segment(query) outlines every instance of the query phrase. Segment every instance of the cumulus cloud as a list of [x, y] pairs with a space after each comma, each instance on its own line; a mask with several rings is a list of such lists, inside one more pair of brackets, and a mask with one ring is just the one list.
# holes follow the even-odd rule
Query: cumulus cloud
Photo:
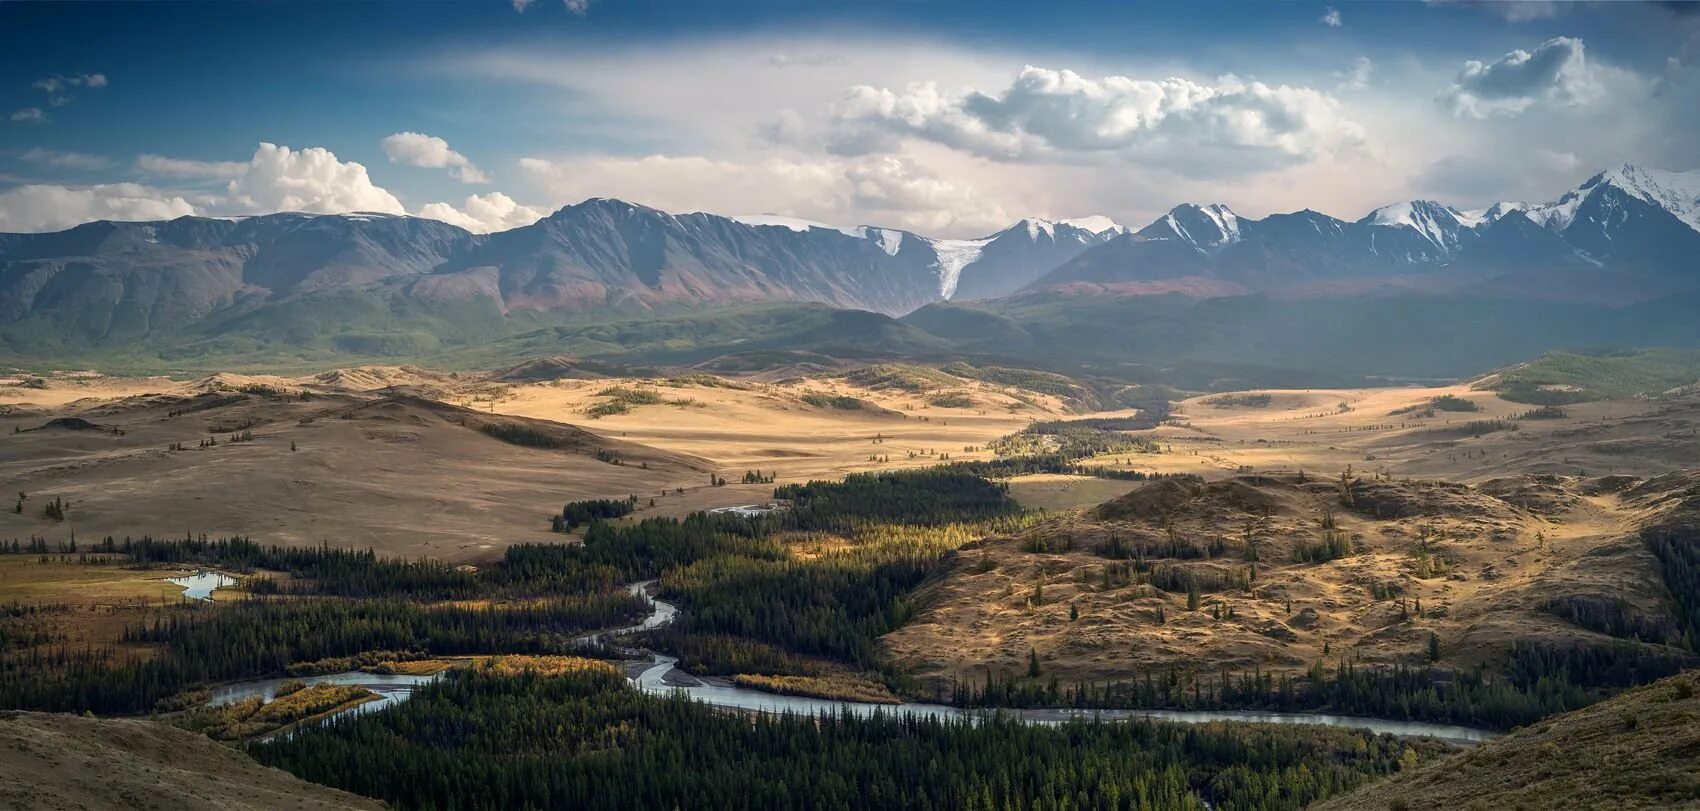
[[908, 161], [888, 156], [854, 158], [720, 160], [697, 156], [652, 155], [643, 157], [581, 156], [559, 160], [522, 158], [520, 169], [557, 200], [571, 202], [594, 196], [613, 196], [671, 211], [707, 211], [719, 213], [779, 213], [829, 222], [885, 225], [934, 233], [944, 230], [983, 232], [1007, 225], [1012, 218], [1003, 207], [967, 184], [933, 175]]
[[100, 169], [109, 165], [110, 161], [102, 156], [76, 152], [51, 150], [38, 147], [26, 150], [18, 155], [21, 160], [36, 165], [50, 168], [80, 170]]
[[172, 158], [153, 154], [143, 154], [136, 159], [135, 165], [137, 170], [151, 175], [186, 178], [215, 179], [231, 179], [240, 176], [247, 169], [248, 164], [238, 161], [204, 161]]
[[459, 208], [448, 203], [438, 202], [429, 203], [420, 209], [419, 216], [434, 219], [464, 228], [475, 233], [489, 233], [529, 225], [546, 216], [548, 211], [518, 203], [510, 197], [500, 192], [492, 192], [487, 194], [468, 196]]
[[488, 176], [478, 168], [464, 155], [455, 150], [442, 138], [415, 132], [400, 132], [382, 139], [381, 146], [391, 162], [426, 168], [446, 168], [455, 179], [468, 184], [479, 184], [488, 182]]
[[1096, 155], [1112, 155], [1131, 160], [1190, 161], [1199, 171], [1228, 160], [1243, 169], [1269, 168], [1356, 148], [1364, 138], [1361, 126], [1347, 118], [1333, 95], [1311, 88], [1249, 82], [1227, 75], [1210, 85], [1176, 77], [1153, 81], [1116, 75], [1092, 80], [1072, 71], [1026, 66], [1009, 86], [993, 94], [971, 91], [952, 95], [930, 82], [912, 84], [902, 92], [863, 85], [851, 88], [833, 111], [835, 131], [829, 143], [841, 155], [891, 151], [903, 138], [929, 141], [978, 156], [1005, 161], [1071, 160]]
[[316, 147], [298, 149], [262, 142], [248, 161], [201, 161], [146, 154], [136, 160], [136, 170], [153, 175], [194, 180], [227, 180], [224, 197], [208, 197], [205, 204], [218, 210], [263, 213], [294, 211], [310, 213], [340, 213], [364, 211], [398, 214], [406, 213], [400, 201], [388, 191], [372, 183], [365, 167], [357, 162], [341, 162], [331, 151]]
[[316, 147], [293, 150], [286, 146], [262, 143], [240, 173], [229, 182], [227, 204], [241, 209], [261, 212], [294, 211], [313, 213], [339, 213], [359, 211], [404, 214], [405, 210], [399, 200], [388, 191], [373, 184], [364, 165], [341, 161], [329, 150]]
[[1456, 116], [1482, 119], [1497, 115], [1517, 115], [1537, 104], [1574, 106], [1588, 103], [1600, 95], [1600, 86], [1588, 64], [1583, 40], [1569, 37], [1556, 37], [1541, 44], [1532, 51], [1516, 50], [1491, 63], [1468, 60], [1450, 87], [1442, 91], [1441, 98]]
[[12, 122], [37, 124], [46, 123], [48, 119], [45, 113], [39, 108], [30, 107], [20, 109], [12, 113], [9, 118]]
[[1343, 26], [1343, 21], [1341, 13], [1335, 7], [1328, 7], [1324, 15], [1318, 20], [1328, 27], [1337, 28]]
[[35, 232], [61, 230], [83, 223], [100, 219], [138, 221], [170, 219], [195, 213], [194, 207], [181, 197], [139, 184], [119, 183], [84, 187], [72, 187], [56, 185], [24, 185], [0, 192], [0, 232]]

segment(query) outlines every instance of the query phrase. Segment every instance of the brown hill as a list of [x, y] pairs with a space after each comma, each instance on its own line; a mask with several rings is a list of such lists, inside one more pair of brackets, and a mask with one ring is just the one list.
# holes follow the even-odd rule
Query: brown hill
[[[1350, 482], [1288, 475], [1246, 475], [1210, 482], [1160, 479], [1087, 511], [1055, 518], [1013, 535], [975, 541], [954, 554], [946, 574], [921, 588], [917, 619], [883, 639], [890, 658], [924, 680], [984, 679], [987, 671], [1020, 674], [1031, 650], [1063, 684], [1126, 678], [1176, 668], [1301, 672], [1314, 663], [1347, 657], [1367, 663], [1427, 666], [1430, 634], [1442, 642], [1441, 667], [1500, 666], [1517, 640], [1571, 647], [1639, 643], [1653, 656], [1686, 660], [1660, 567], [1642, 533], [1685, 526], [1700, 509], [1700, 477], [1688, 472], [1635, 483], [1555, 476], [1510, 477], [1479, 487], [1447, 482], [1365, 479]], [[1198, 605], [1189, 609], [1188, 582], [1198, 585]]]
[[1557, 716], [1450, 758], [1441, 759], [1317, 806], [1318, 811], [1369, 811], [1441, 809], [1481, 810], [1610, 809], [1700, 809], [1700, 673], [1689, 672], [1649, 685], [1584, 709]]
[[194, 811], [205, 809], [384, 809], [384, 803], [301, 780], [282, 770], [261, 766], [240, 751], [217, 743], [201, 735], [154, 722], [129, 719], [98, 719], [56, 714], [9, 712], [0, 714], [0, 807], [41, 811], [108, 808], [159, 809], [163, 811]]
[[[138, 396], [55, 408], [52, 418], [93, 422], [105, 430], [28, 430], [43, 424], [41, 416], [0, 416], [7, 449], [0, 456], [0, 477], [10, 493], [26, 493], [23, 509], [0, 511], [0, 538], [78, 538], [241, 534], [283, 544], [329, 544], [408, 556], [424, 555], [457, 561], [487, 558], [513, 542], [561, 540], [549, 530], [548, 516], [569, 500], [650, 495], [705, 485], [711, 464], [696, 456], [663, 450], [552, 420], [494, 414], [404, 393], [383, 394], [324, 388], [303, 394], [266, 389]], [[44, 515], [44, 505], [60, 497], [70, 505], [63, 521]]]

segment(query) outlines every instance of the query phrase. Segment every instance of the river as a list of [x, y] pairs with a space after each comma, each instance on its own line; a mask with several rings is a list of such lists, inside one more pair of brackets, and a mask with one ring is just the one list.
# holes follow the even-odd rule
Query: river
[[[845, 712], [865, 716], [876, 713], [905, 714], [937, 718], [983, 718], [998, 714], [1032, 723], [1057, 724], [1077, 719], [1114, 721], [1138, 718], [1184, 723], [1226, 721], [1350, 727], [1403, 737], [1431, 737], [1457, 744], [1472, 745], [1496, 738], [1499, 733], [1462, 726], [1325, 714], [1227, 710], [1209, 711], [1170, 710], [992, 709], [970, 709], [927, 703], [882, 704], [781, 695], [695, 678], [676, 670], [677, 658], [654, 653], [653, 664], [631, 678], [637, 688], [655, 695], [680, 691], [711, 706], [775, 713], [818, 714], [839, 714]], [[651, 619], [665, 612], [669, 622], [677, 613], [676, 607], [648, 596], [646, 583], [635, 586], [633, 591], [649, 599], [656, 610]]]
[[[1496, 732], [1460, 726], [1327, 714], [1224, 710], [1210, 711], [1173, 710], [969, 709], [930, 703], [883, 704], [782, 695], [730, 685], [721, 680], [700, 680], [677, 669], [677, 658], [653, 653], [650, 665], [629, 678], [637, 689], [662, 696], [679, 692], [711, 706], [771, 713], [818, 714], [904, 714], [943, 719], [980, 719], [1000, 715], [1031, 723], [1058, 724], [1077, 719], [1114, 721], [1139, 718], [1182, 723], [1226, 721], [1347, 727], [1403, 737], [1430, 737], [1461, 745], [1472, 745], [1499, 737]], [[383, 675], [354, 671], [298, 679], [309, 685], [325, 683], [359, 685], [378, 693], [380, 698], [337, 714], [360, 714], [381, 710], [407, 699], [415, 688], [443, 677], [441, 673], [428, 676]], [[580, 637], [589, 642], [606, 636], [650, 630], [670, 623], [678, 614], [677, 607], [649, 595], [655, 580], [629, 584], [628, 591], [647, 600], [652, 612], [639, 624]], [[212, 704], [218, 705], [256, 696], [270, 700], [279, 684], [293, 680], [280, 678], [236, 683], [213, 689]]]

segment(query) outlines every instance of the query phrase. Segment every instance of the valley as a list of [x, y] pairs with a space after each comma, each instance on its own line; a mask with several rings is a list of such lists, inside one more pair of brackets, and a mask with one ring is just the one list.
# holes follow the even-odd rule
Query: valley
[[[1681, 467], [1699, 448], [1700, 398], [1676, 384], [1656, 396], [1573, 392], [1562, 373], [1577, 362], [1557, 355], [1449, 386], [1187, 392], [1019, 367], [852, 361], [820, 355], [733, 373], [739, 358], [639, 370], [554, 356], [478, 374], [368, 365], [312, 374], [126, 378], [79, 372], [18, 375], [2, 390], [5, 487], [21, 499], [0, 525], [23, 544], [0, 557], [0, 576], [13, 600], [11, 667], [53, 650], [79, 665], [31, 688], [0, 672], [0, 692], [13, 706], [72, 709], [47, 695], [73, 688], [107, 712], [151, 711], [164, 722], [241, 741], [261, 737], [292, 709], [193, 710], [194, 687], [312, 673], [411, 672], [446, 659], [558, 655], [622, 658], [646, 648], [678, 664], [647, 690], [706, 683], [704, 698], [741, 707], [812, 706], [813, 697], [946, 706], [941, 724], [988, 706], [1035, 716], [1072, 706], [1133, 718], [1152, 710], [1230, 719], [1321, 712], [1489, 731], [1525, 724], [1694, 664], [1679, 589], [1687, 565], [1644, 540], [1692, 518], [1700, 487]], [[1620, 355], [1592, 378], [1652, 387], [1687, 378], [1687, 357]], [[634, 621], [623, 583], [648, 578], [679, 611], [674, 621], [603, 637], [592, 630]], [[231, 573], [236, 583], [192, 607], [166, 578], [199, 569]], [[427, 683], [348, 725], [386, 724], [449, 688]], [[282, 633], [251, 652], [201, 660], [189, 646]], [[563, 504], [620, 506], [609, 518], [550, 531]], [[244, 744], [263, 761], [310, 768], [276, 743]], [[134, 698], [98, 687], [108, 678], [152, 685]], [[312, 708], [370, 698], [301, 692]], [[393, 635], [325, 637], [302, 623]], [[752, 518], [707, 509], [778, 504]], [[1545, 407], [1504, 398], [1581, 400]]]
[[575, 809], [1171, 811], [1696, 809], [1700, 800], [1700, 2], [911, 2], [711, 4], [661, 0], [112, 3], [41, 0], [0, 6], [0, 495], [0, 810]]

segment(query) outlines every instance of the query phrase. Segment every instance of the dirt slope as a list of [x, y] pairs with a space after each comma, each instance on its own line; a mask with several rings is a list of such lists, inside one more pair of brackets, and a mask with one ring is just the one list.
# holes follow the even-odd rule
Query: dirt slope
[[239, 751], [199, 735], [154, 722], [126, 719], [97, 719], [55, 714], [9, 712], [0, 715], [0, 808], [37, 810], [126, 808], [189, 811], [211, 809], [382, 809], [384, 803], [304, 781], [283, 771], [259, 765]]
[[[956, 553], [946, 574], [921, 588], [916, 619], [883, 639], [890, 658], [924, 679], [982, 679], [987, 671], [1021, 673], [1031, 650], [1064, 683], [1122, 678], [1174, 668], [1303, 671], [1313, 663], [1346, 657], [1371, 663], [1425, 666], [1431, 633], [1441, 641], [1443, 667], [1497, 666], [1518, 639], [1562, 645], [1611, 643], [1616, 640], [1571, 621], [1574, 616], [1616, 616], [1656, 653], [1685, 659], [1689, 654], [1669, 644], [1679, 637], [1657, 561], [1640, 535], [1645, 527], [1669, 522], [1700, 501], [1693, 475], [1673, 475], [1649, 481], [1547, 476], [1508, 477], [1474, 486], [1443, 481], [1356, 480], [1345, 505], [1339, 480], [1250, 475], [1204, 483], [1172, 479], [1150, 483], [1088, 511], [1061, 516], [1012, 536], [977, 540]], [[1326, 561], [1300, 552], [1322, 547], [1331, 535], [1344, 556]], [[1201, 584], [1196, 609], [1188, 609], [1187, 579]]]
[[1689, 671], [1587, 708], [1555, 717], [1453, 757], [1430, 762], [1417, 769], [1316, 806], [1317, 811], [1369, 811], [1447, 809], [1457, 811], [1575, 809], [1700, 809], [1700, 673]]

